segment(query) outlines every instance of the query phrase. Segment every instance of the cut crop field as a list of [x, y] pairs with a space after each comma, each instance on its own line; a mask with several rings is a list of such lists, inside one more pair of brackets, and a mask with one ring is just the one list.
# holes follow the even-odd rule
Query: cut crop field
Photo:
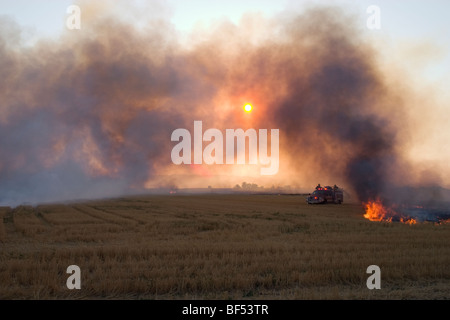
[[[450, 299], [450, 224], [421, 223], [414, 225], [370, 221], [363, 218], [364, 210], [360, 204], [346, 203], [339, 205], [307, 205], [303, 195], [229, 195], [206, 194], [202, 195], [152, 195], [90, 201], [0, 208], [0, 299], [287, 299]], [[66, 271], [69, 265], [78, 265], [81, 271], [81, 289], [68, 290], [66, 284], [69, 275]], [[366, 271], [371, 264], [381, 268], [381, 290], [369, 290], [366, 285], [369, 275]]]

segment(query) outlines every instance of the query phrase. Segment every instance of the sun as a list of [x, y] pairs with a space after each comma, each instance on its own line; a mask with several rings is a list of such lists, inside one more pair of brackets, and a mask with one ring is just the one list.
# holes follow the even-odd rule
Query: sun
[[253, 110], [253, 106], [250, 104], [246, 104], [244, 107], [244, 111], [248, 113], [249, 113]]

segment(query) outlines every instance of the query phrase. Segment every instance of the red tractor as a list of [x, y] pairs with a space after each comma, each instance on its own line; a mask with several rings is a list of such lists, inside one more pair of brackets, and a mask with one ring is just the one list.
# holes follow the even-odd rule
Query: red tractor
[[319, 183], [314, 192], [307, 197], [307, 204], [317, 204], [332, 203], [341, 204], [343, 201], [343, 190], [338, 187], [335, 184], [334, 187], [328, 186], [322, 187]]

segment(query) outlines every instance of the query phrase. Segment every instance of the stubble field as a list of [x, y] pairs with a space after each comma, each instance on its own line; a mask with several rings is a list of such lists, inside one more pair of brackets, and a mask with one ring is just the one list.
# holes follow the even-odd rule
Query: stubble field
[[[363, 207], [358, 203], [345, 203], [341, 205], [306, 205], [304, 196], [290, 195], [204, 195], [140, 196], [105, 200], [0, 208], [0, 299], [294, 299], [450, 299], [450, 225], [383, 223], [369, 221], [363, 218]], [[378, 265], [381, 269], [381, 290], [369, 290], [365, 283], [370, 275], [365, 272], [369, 265]], [[81, 272], [81, 290], [69, 290], [65, 283], [70, 275], [65, 272], [69, 265], [79, 265]]]

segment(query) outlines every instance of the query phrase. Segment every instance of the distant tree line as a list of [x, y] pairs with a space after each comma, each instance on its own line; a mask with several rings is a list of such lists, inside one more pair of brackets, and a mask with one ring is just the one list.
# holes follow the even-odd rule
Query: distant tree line
[[273, 186], [269, 188], [265, 188], [264, 186], [259, 186], [255, 183], [251, 183], [243, 182], [242, 183], [241, 185], [237, 184], [233, 187], [233, 190], [237, 191], [250, 192], [257, 192], [255, 191], [263, 192], [261, 191], [268, 192], [279, 192], [277, 193], [284, 192], [288, 192], [292, 190], [291, 186], [277, 186], [273, 185]]

